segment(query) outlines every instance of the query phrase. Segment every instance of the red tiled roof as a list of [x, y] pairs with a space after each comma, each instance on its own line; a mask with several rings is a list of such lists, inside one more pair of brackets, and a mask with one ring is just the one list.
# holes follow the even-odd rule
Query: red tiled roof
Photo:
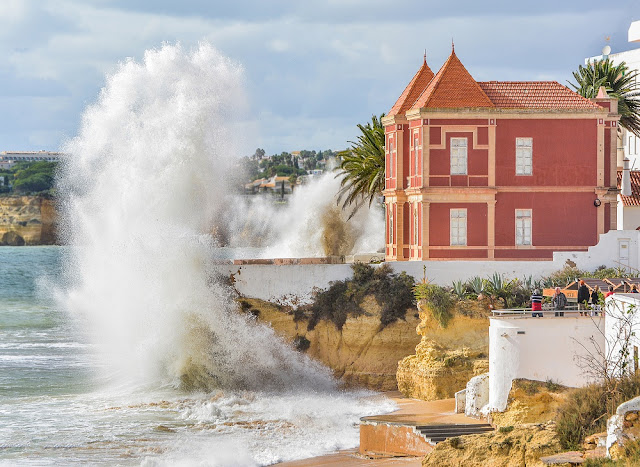
[[544, 109], [566, 109], [586, 110], [602, 109], [604, 108], [572, 91], [568, 88], [554, 81], [513, 82], [509, 81], [502, 82], [496, 81], [478, 83], [497, 108]]
[[428, 107], [433, 108], [470, 108], [487, 107], [491, 108], [495, 106], [457, 57], [453, 50], [450, 56], [420, 96], [412, 106], [413, 109]]
[[[622, 200], [623, 206], [640, 206], [640, 171], [634, 171], [630, 171], [630, 178], [632, 195], [628, 196], [620, 195]], [[617, 187], [621, 189], [622, 171], [617, 171]]]
[[404, 114], [411, 106], [425, 89], [434, 76], [434, 74], [427, 64], [425, 58], [424, 63], [412, 79], [396, 102], [387, 115], [392, 116], [398, 114]]

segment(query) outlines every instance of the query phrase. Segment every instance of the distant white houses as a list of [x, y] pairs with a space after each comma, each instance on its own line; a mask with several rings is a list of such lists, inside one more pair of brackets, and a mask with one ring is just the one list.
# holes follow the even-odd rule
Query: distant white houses
[[263, 178], [255, 180], [245, 185], [245, 194], [270, 193], [279, 194], [284, 193], [289, 195], [292, 191], [292, 187], [288, 176], [274, 176], [270, 178]]
[[0, 168], [8, 169], [19, 162], [39, 162], [43, 161], [52, 162], [56, 162], [60, 160], [62, 153], [41, 150], [43, 151], [4, 151], [0, 152]]

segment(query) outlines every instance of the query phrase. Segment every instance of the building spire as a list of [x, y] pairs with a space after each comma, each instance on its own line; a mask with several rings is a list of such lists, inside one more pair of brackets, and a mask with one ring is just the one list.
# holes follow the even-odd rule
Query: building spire
[[426, 54], [427, 56], [426, 52], [426, 48], [425, 47], [424, 54], [424, 64], [426, 64]]
[[453, 36], [452, 38], [452, 53], [455, 53], [455, 49]]

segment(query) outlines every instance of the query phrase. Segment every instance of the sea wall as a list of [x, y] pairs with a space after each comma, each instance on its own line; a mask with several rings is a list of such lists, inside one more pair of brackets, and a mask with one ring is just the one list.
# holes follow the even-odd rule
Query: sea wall
[[[496, 273], [512, 278], [521, 278], [527, 276], [539, 278], [561, 269], [567, 265], [574, 265], [581, 269], [593, 270], [602, 265], [609, 267], [618, 267], [624, 265], [634, 269], [640, 269], [639, 253], [640, 231], [616, 231], [601, 235], [598, 245], [591, 247], [587, 251], [554, 253], [554, 260], [542, 261], [422, 261], [388, 262], [395, 272], [405, 271], [417, 280], [427, 279], [433, 283], [450, 286], [453, 281], [469, 279], [476, 276], [488, 277]], [[273, 302], [291, 304], [310, 303], [315, 288], [325, 289], [331, 281], [343, 280], [352, 276], [351, 266], [345, 261], [366, 261], [366, 255], [339, 261], [335, 258], [321, 258], [242, 260], [217, 265], [218, 270], [224, 275], [230, 277], [239, 293], [244, 296]]]
[[57, 215], [54, 200], [39, 196], [5, 196], [0, 198], [0, 245], [20, 246], [25, 245], [48, 245], [56, 243], [56, 225]]

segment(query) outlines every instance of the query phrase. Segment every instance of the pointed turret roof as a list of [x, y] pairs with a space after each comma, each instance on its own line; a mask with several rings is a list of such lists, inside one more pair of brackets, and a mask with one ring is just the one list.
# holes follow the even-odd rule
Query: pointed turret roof
[[453, 49], [450, 56], [416, 101], [412, 105], [412, 110], [426, 107], [433, 108], [461, 108], [496, 107], [459, 60]]
[[425, 89], [434, 76], [434, 74], [427, 64], [425, 55], [423, 64], [421, 67], [407, 86], [402, 94], [398, 99], [387, 115], [391, 116], [399, 114], [401, 115], [405, 113], [412, 105]]

